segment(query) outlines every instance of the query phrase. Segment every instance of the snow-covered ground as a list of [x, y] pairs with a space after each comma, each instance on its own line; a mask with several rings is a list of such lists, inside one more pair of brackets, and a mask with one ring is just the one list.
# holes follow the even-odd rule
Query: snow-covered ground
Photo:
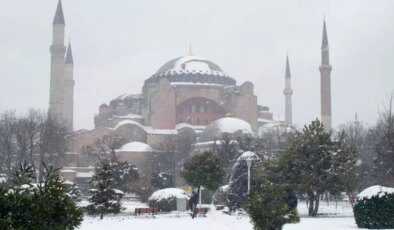
[[[154, 230], [175, 230], [179, 229], [196, 230], [252, 230], [253, 227], [248, 216], [230, 215], [224, 214], [220, 211], [213, 210], [207, 214], [207, 217], [200, 217], [193, 219], [185, 212], [157, 215], [154, 217], [146, 216], [136, 217], [129, 213], [136, 207], [144, 207], [147, 205], [134, 202], [128, 202], [123, 205], [127, 208], [127, 212], [116, 216], [105, 216], [103, 221], [96, 217], [85, 216], [84, 220], [80, 229], [83, 230], [101, 230], [105, 229], [122, 230], [131, 229]], [[336, 206], [335, 203], [321, 205], [321, 213], [329, 214], [321, 217], [313, 218], [306, 217], [306, 207], [305, 203], [300, 203], [299, 207], [299, 211], [302, 217], [300, 223], [296, 224], [291, 224], [285, 225], [284, 230], [306, 230], [310, 229], [329, 230], [348, 230], [357, 228], [349, 206], [342, 203]]]

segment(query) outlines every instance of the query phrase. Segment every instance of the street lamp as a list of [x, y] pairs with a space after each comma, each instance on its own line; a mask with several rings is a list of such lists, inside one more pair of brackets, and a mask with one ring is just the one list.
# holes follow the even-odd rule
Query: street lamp
[[248, 169], [248, 188], [247, 192], [249, 195], [250, 189], [250, 170], [253, 159], [250, 157], [249, 157], [245, 159]]
[[205, 188], [202, 186], [200, 187], [199, 196], [199, 205], [201, 208], [202, 202], [202, 190]]

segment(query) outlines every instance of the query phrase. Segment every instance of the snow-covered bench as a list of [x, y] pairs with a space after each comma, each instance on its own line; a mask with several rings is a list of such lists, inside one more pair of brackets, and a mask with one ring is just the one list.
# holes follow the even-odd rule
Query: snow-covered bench
[[135, 208], [135, 215], [139, 215], [148, 214], [154, 215], [157, 214], [157, 209], [155, 208]]

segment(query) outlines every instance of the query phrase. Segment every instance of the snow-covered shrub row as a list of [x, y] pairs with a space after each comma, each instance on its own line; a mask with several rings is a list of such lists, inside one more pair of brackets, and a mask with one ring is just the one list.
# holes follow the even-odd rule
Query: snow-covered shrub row
[[354, 215], [356, 223], [359, 228], [372, 228], [381, 229], [394, 228], [394, 188], [389, 188], [377, 185], [368, 188], [364, 190], [357, 196], [357, 200], [354, 207]]
[[186, 199], [190, 198], [189, 197], [187, 193], [184, 190], [176, 188], [165, 188], [167, 189], [162, 189], [155, 192], [149, 197], [148, 202], [149, 207], [153, 207], [158, 209], [158, 210], [162, 212], [166, 212], [175, 211], [177, 208], [177, 198]]

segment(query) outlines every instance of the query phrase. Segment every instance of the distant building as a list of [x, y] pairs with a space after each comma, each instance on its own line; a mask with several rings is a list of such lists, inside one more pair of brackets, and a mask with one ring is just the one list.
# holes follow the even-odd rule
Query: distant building
[[[81, 130], [74, 132], [70, 140], [70, 151], [66, 155], [64, 161], [65, 167], [61, 173], [65, 179], [74, 179], [86, 185], [86, 181], [92, 174], [94, 164], [96, 159], [90, 155], [93, 147], [99, 143], [105, 143], [108, 152], [115, 139], [121, 140], [121, 146], [117, 146], [115, 153], [123, 160], [132, 161], [137, 165], [143, 165], [148, 156], [153, 152], [151, 147], [162, 141], [167, 137], [176, 135], [185, 130], [199, 136], [199, 141], [194, 147], [200, 150], [211, 149], [216, 143], [217, 137], [226, 132], [240, 132], [256, 135], [262, 134], [268, 129], [278, 127], [293, 127], [292, 108], [292, 93], [289, 59], [286, 60], [285, 87], [283, 92], [285, 96], [285, 122], [274, 121], [272, 114], [267, 106], [258, 105], [253, 83], [249, 81], [239, 84], [217, 64], [205, 58], [195, 56], [190, 47], [188, 55], [169, 60], [151, 76], [146, 79], [140, 91], [134, 94], [125, 94], [111, 100], [108, 104], [104, 103], [98, 107], [98, 112], [94, 117], [95, 130]], [[61, 0], [59, 0], [53, 22], [53, 38], [50, 50], [51, 55], [50, 93], [49, 113], [73, 129], [73, 90], [74, 86], [73, 73], [74, 62], [70, 42], [67, 48], [64, 44], [65, 22]], [[321, 75], [321, 118], [327, 130], [331, 129], [331, 92], [330, 77], [331, 67], [329, 60], [328, 42], [325, 21], [323, 31]], [[145, 148], [132, 149], [137, 146]]]
[[99, 107], [99, 111], [94, 120], [96, 129], [105, 127], [113, 129], [129, 139], [153, 144], [157, 135], [175, 134], [180, 127], [188, 127], [198, 132], [202, 131], [208, 125], [221, 118], [228, 117], [238, 118], [250, 124], [253, 131], [257, 132], [258, 128], [265, 124], [258, 121], [261, 119], [272, 120], [272, 114], [266, 106], [258, 106], [253, 83], [247, 81], [241, 85], [237, 85], [235, 80], [227, 74], [216, 64], [209, 60], [190, 54], [171, 60], [165, 64], [154, 74], [146, 80], [141, 94], [122, 95], [110, 101], [109, 105], [103, 104]]

